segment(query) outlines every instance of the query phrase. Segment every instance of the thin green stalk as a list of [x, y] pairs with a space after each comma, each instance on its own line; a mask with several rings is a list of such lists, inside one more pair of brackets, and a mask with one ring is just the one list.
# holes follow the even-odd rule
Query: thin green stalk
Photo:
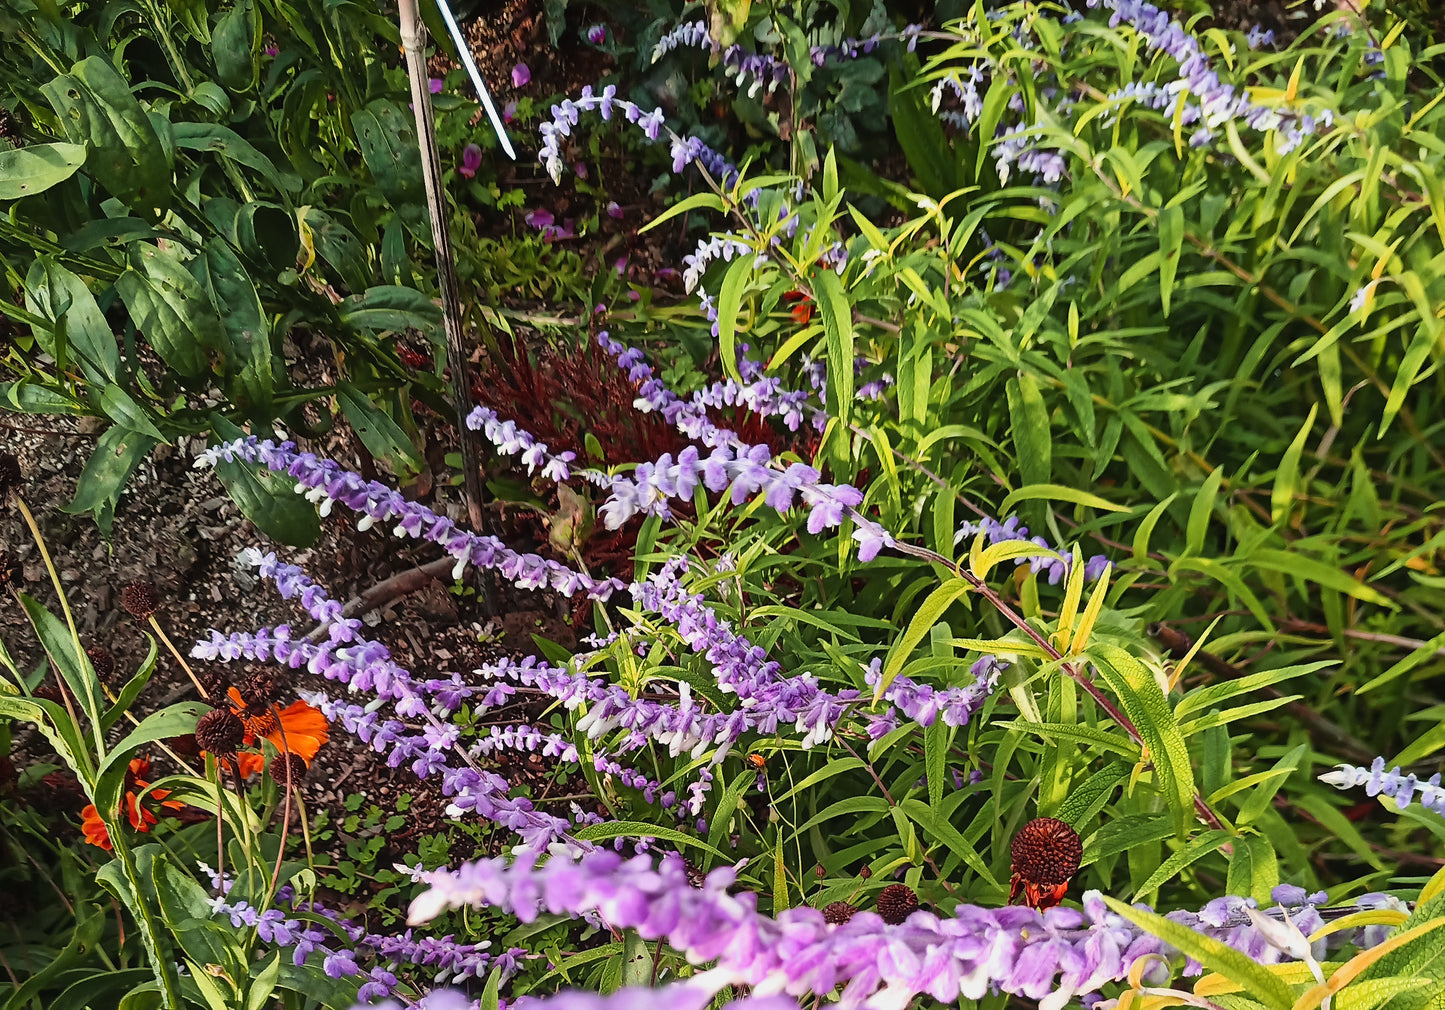
[[155, 922], [141, 885], [139, 872], [132, 853], [117, 826], [108, 825], [115, 853], [121, 862], [134, 903], [132, 909], [145, 946], [151, 955], [152, 969], [161, 992], [162, 1006], [168, 1010], [182, 1010], [183, 1005], [179, 991], [179, 981], [167, 950], [161, 946], [161, 934]]

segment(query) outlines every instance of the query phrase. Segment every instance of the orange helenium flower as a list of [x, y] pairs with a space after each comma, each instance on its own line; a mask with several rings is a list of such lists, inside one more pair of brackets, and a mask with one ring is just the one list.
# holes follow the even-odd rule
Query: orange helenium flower
[[279, 711], [279, 722], [276, 709], [272, 707], [258, 713], [246, 704], [238, 690], [233, 687], [227, 691], [233, 710], [242, 720], [246, 730], [245, 744], [252, 747], [259, 737], [270, 741], [278, 750], [296, 753], [309, 763], [314, 759], [321, 745], [329, 740], [329, 725], [323, 714], [317, 709], [299, 700]]
[[[141, 832], [149, 832], [151, 826], [158, 822], [157, 814], [141, 805], [138, 794], [146, 789], [150, 783], [144, 777], [150, 774], [150, 762], [148, 758], [137, 758], [130, 762], [126, 780], [124, 800], [127, 818], [134, 829]], [[113, 847], [107, 829], [95, 805], [91, 803], [82, 812], [82, 830], [86, 841], [109, 852]], [[148, 797], [160, 803], [163, 808], [179, 810], [185, 807], [183, 803], [166, 799], [170, 791], [162, 789], [152, 790]]]

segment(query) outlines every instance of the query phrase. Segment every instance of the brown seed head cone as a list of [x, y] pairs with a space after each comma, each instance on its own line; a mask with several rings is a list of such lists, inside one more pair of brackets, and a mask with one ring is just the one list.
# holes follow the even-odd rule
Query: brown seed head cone
[[893, 884], [884, 888], [879, 894], [877, 900], [877, 912], [887, 924], [897, 925], [903, 923], [913, 911], [919, 907], [919, 901], [916, 893], [905, 884]]
[[273, 671], [258, 669], [247, 674], [237, 686], [251, 714], [258, 714], [267, 710], [278, 700], [283, 683], [281, 678]]
[[226, 709], [214, 709], [202, 715], [197, 724], [195, 733], [196, 741], [202, 749], [219, 756], [227, 756], [235, 754], [245, 737], [245, 728], [241, 720], [232, 712]]
[[0, 502], [7, 501], [12, 494], [19, 489], [22, 479], [22, 470], [17, 457], [13, 454], [6, 452], [0, 452]]
[[229, 682], [225, 674], [219, 671], [212, 671], [202, 675], [199, 680], [207, 699], [211, 704], [218, 706], [227, 706], [231, 703], [227, 697]]
[[85, 650], [88, 657], [98, 676], [103, 680], [109, 679], [114, 672], [115, 666], [114, 658], [110, 651], [102, 646], [91, 646]]
[[851, 920], [857, 909], [852, 905], [846, 902], [832, 902], [822, 910], [826, 922], [830, 924], [844, 924]]
[[1070, 825], [1058, 819], [1045, 817], [1032, 820], [1023, 826], [1014, 837], [1011, 844], [1011, 871], [1029, 883], [1055, 885], [1068, 882], [1078, 870], [1082, 854], [1081, 838]]
[[865, 864], [859, 871], [859, 876], [863, 879], [867, 879], [871, 878], [872, 872], [870, 867]]
[[280, 784], [299, 785], [306, 775], [308, 768], [307, 762], [299, 755], [295, 753], [290, 752], [283, 754], [279, 754], [270, 761], [269, 770], [273, 778]]
[[139, 621], [144, 621], [151, 617], [159, 608], [160, 598], [155, 588], [147, 582], [137, 581], [128, 584], [122, 588], [121, 600], [123, 608]]

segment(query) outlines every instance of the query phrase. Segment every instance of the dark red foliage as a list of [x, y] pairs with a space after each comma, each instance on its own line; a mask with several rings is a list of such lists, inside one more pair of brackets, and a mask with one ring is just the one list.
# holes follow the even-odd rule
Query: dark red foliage
[[[570, 451], [577, 455], [579, 465], [610, 466], [622, 463], [653, 461], [668, 452], [675, 455], [692, 443], [657, 412], [640, 412], [634, 405], [639, 389], [608, 353], [591, 341], [584, 345], [548, 345], [529, 350], [514, 338], [499, 334], [499, 352], [472, 370], [471, 391], [475, 402], [495, 409], [502, 418], [515, 420], [555, 452]], [[742, 408], [709, 411], [713, 422], [736, 432], [745, 443], [765, 443], [776, 453], [792, 450], [808, 461], [817, 447], [818, 435], [809, 425], [794, 434]], [[635, 518], [617, 531], [607, 531], [599, 525], [581, 550], [588, 568], [628, 578], [639, 519]], [[589, 458], [585, 443], [589, 433], [598, 441], [604, 459]], [[688, 503], [674, 503], [674, 510], [687, 515]], [[545, 533], [537, 533], [536, 540], [545, 541]], [[516, 517], [523, 524], [531, 520], [525, 516]]]

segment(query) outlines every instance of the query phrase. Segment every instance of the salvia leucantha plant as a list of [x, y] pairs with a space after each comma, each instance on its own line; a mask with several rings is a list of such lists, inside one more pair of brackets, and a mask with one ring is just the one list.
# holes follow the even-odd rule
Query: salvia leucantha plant
[[[933, 59], [987, 92], [933, 138], [996, 174], [986, 200], [964, 191], [921, 195], [902, 226], [881, 227], [848, 203], [833, 159], [823, 159], [815, 193], [788, 177], [755, 178], [695, 139], [667, 134], [665, 116], [600, 88], [559, 104], [541, 137], [550, 170], [590, 113], [668, 139], [678, 169], [714, 184], [683, 209], [711, 211], [725, 229], [703, 241], [685, 266], [725, 376], [693, 391], [662, 380], [644, 329], [590, 334], [636, 385], [638, 410], [658, 411], [692, 443], [660, 459], [601, 470], [527, 432], [525, 420], [478, 408], [469, 419], [502, 458], [593, 503], [603, 526], [641, 523], [632, 578], [593, 575], [573, 559], [516, 551], [292, 443], [258, 435], [224, 440], [198, 462], [276, 475], [318, 505], [496, 573], [521, 589], [587, 598], [596, 626], [585, 650], [466, 671], [407, 670], [298, 567], [259, 549], [243, 557], [312, 625], [214, 633], [191, 654], [202, 661], [267, 662], [294, 673], [304, 701], [395, 765], [437, 779], [451, 815], [491, 825], [499, 854], [460, 867], [409, 866], [418, 884], [408, 917], [415, 927], [459, 909], [491, 909], [487, 935], [433, 940], [372, 935], [316, 903], [252, 857], [199, 871], [183, 891], [241, 953], [217, 954], [186, 988], [214, 1006], [251, 994], [252, 977], [320, 976], [372, 997], [438, 1007], [545, 1001], [560, 1007], [998, 1004], [1018, 996], [1051, 1008], [1102, 998], [1133, 1006], [1413, 1008], [1440, 999], [1444, 879], [1393, 873], [1379, 843], [1340, 812], [1345, 788], [1385, 799], [1395, 842], [1442, 835], [1440, 778], [1418, 763], [1441, 745], [1389, 737], [1391, 761], [1308, 703], [1351, 684], [1367, 704], [1408, 687], [1437, 644], [1360, 682], [1305, 632], [1317, 606], [1335, 653], [1359, 630], [1355, 614], [1405, 605], [1427, 621], [1429, 565], [1357, 572], [1360, 564], [1306, 542], [1342, 469], [1348, 508], [1331, 529], [1399, 510], [1421, 541], [1433, 535], [1428, 514], [1356, 489], [1417, 483], [1409, 460], [1432, 454], [1427, 430], [1340, 463], [1311, 435], [1314, 411], [1276, 441], [1230, 433], [1231, 412], [1257, 411], [1266, 434], [1299, 398], [1330, 401], [1271, 343], [1307, 354], [1301, 303], [1251, 273], [1247, 288], [1279, 315], [1251, 365], [1280, 388], [1183, 383], [1174, 369], [1235, 367], [1228, 343], [1255, 315], [1190, 277], [1254, 269], [1235, 260], [1254, 235], [1213, 242], [1188, 199], [1157, 205], [1157, 257], [1125, 243], [1124, 212], [1333, 139], [1399, 85], [1401, 39], [1340, 16], [1278, 63], [1355, 61], [1317, 96], [1300, 80], [1280, 82], [1272, 119], [1255, 112], [1256, 89], [1225, 91], [1221, 54], [1165, 12], [1143, 4], [1110, 7], [1110, 19], [1014, 7], [924, 37], [956, 48]], [[522, 794], [487, 765], [501, 750], [538, 753], [578, 769], [594, 803], [549, 804]], [[780, 456], [741, 437], [710, 411], [742, 405], [787, 427], [815, 425], [823, 437], [815, 459]], [[1069, 61], [1095, 59], [1124, 78], [1186, 81], [1162, 106], [1099, 97], [1104, 72], [1071, 73]], [[1370, 421], [1400, 423], [1430, 398], [1419, 361], [1392, 411], [1387, 380]], [[1352, 313], [1385, 308], [1349, 271], [1320, 270]], [[550, 707], [558, 722], [487, 724], [487, 714], [525, 696]], [[1110, 102], [1120, 131], [1098, 162], [1082, 140]], [[1186, 242], [1213, 264], [1197, 275], [1176, 269]], [[1246, 672], [1221, 659], [1271, 636]], [[544, 929], [570, 928], [563, 946], [528, 944]], [[214, 800], [246, 840], [243, 805]], [[1181, 350], [1170, 346], [1181, 313], [1197, 332]], [[1311, 856], [1353, 851], [1368, 871]], [[1169, 625], [1201, 616], [1197, 645]], [[1397, 709], [1413, 713], [1429, 695], [1415, 687]], [[420, 996], [437, 970], [455, 989]], [[1429, 229], [1398, 238], [1423, 245], [1428, 283]]]

